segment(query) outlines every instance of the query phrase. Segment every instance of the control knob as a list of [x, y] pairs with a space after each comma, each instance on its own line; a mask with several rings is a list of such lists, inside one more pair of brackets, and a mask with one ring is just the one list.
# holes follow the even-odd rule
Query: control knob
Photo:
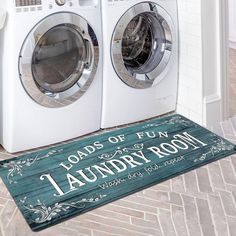
[[56, 4], [60, 6], [63, 6], [66, 2], [66, 0], [55, 0]]

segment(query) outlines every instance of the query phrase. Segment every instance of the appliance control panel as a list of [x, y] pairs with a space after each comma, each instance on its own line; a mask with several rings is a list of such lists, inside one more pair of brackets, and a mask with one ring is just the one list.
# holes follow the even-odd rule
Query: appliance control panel
[[[51, 10], [64, 7], [71, 7], [90, 8], [96, 8], [99, 0], [46, 0], [14, 0], [15, 2], [16, 12], [19, 13], [23, 13], [37, 11], [42, 11], [43, 9], [47, 9]], [[127, 0], [123, 0], [125, 1]]]
[[40, 4], [42, 4], [42, 0], [15, 0], [16, 7], [32, 6], [42, 5]]
[[126, 4], [129, 0], [107, 0], [108, 6], [118, 6]]

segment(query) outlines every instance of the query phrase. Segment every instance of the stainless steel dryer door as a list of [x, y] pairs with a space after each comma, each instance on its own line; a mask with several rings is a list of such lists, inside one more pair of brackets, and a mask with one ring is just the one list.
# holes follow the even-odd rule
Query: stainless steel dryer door
[[97, 39], [95, 33], [86, 20], [76, 14], [68, 13], [57, 13], [47, 17], [37, 24], [31, 31], [27, 37], [22, 47], [19, 57], [19, 72], [22, 83], [26, 91], [34, 101], [46, 107], [60, 107], [68, 105], [79, 99], [87, 90], [95, 77], [99, 56], [99, 51]]
[[131, 87], [139, 89], [145, 89], [154, 86], [154, 82], [167, 66], [172, 53], [173, 35], [174, 26], [170, 17], [166, 11], [157, 4], [145, 2], [136, 5], [129, 9], [120, 19], [114, 31], [111, 46], [111, 56], [114, 69], [122, 81]]

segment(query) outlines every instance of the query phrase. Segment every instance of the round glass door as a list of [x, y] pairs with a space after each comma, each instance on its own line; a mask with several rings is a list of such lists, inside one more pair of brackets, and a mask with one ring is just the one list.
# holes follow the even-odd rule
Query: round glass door
[[152, 87], [156, 78], [161, 74], [166, 67], [171, 56], [172, 51], [173, 37], [172, 33], [173, 25], [169, 16], [159, 5], [152, 3], [140, 3], [128, 10], [122, 17], [118, 23], [113, 35], [112, 44], [112, 60], [114, 68], [121, 80], [133, 88], [142, 89]]
[[42, 36], [39, 40], [34, 50], [32, 58], [32, 72], [35, 82], [41, 91], [45, 92], [58, 93], [63, 92], [70, 88], [78, 81], [82, 74], [85, 66], [86, 60], [86, 46], [82, 37], [72, 25], [58, 25], [51, 29]]
[[50, 16], [41, 22], [31, 31], [22, 48], [19, 59], [20, 77], [26, 91], [35, 101], [44, 106], [49, 107], [60, 107], [68, 105], [79, 99], [87, 90], [94, 79], [98, 62], [98, 54], [99, 52], [96, 35], [92, 29], [84, 19], [77, 15], [69, 13], [58, 13]]

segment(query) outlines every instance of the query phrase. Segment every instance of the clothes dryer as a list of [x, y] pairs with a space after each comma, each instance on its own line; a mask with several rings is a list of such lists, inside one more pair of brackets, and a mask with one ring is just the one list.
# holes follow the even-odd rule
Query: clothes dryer
[[154, 0], [150, 1], [134, 0], [106, 0], [102, 1], [104, 53], [103, 78], [103, 97], [102, 128], [106, 128], [138, 121], [164, 114], [175, 110], [177, 99], [178, 65], [178, 27], [177, 4], [176, 0]]

